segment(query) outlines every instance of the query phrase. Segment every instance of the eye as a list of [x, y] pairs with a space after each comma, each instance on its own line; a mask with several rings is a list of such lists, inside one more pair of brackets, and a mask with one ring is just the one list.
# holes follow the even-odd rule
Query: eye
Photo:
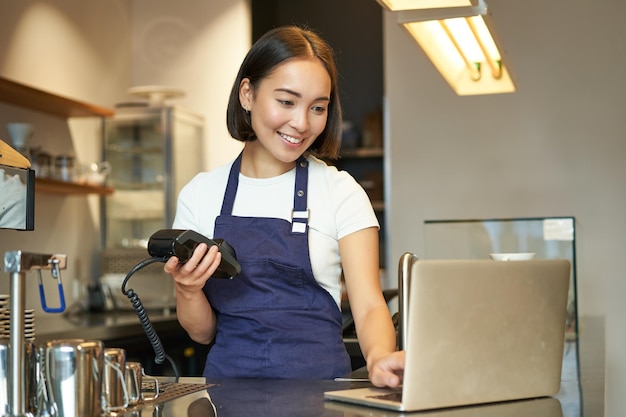
[[315, 113], [322, 114], [324, 114], [326, 112], [326, 108], [327, 107], [319, 105], [321, 106], [313, 106], [312, 109]]
[[281, 99], [277, 99], [278, 103], [279, 103], [284, 106], [292, 106], [294, 104], [293, 101], [289, 100]]

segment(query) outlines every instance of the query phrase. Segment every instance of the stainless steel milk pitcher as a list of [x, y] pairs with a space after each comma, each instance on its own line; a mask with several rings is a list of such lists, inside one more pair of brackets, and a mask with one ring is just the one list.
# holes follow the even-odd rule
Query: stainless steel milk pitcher
[[0, 340], [0, 415], [5, 416], [3, 415], [8, 414], [9, 402], [9, 383], [10, 379], [9, 374], [9, 360], [10, 356], [9, 349], [9, 344], [8, 340]]
[[104, 364], [102, 378], [102, 408], [105, 413], [122, 410], [129, 406], [129, 400], [128, 391], [126, 385], [125, 375], [126, 363], [126, 353], [124, 349], [118, 348], [106, 348], [104, 351]]
[[[144, 372], [142, 364], [139, 362], [126, 362], [125, 376], [126, 386], [128, 393], [129, 406], [135, 406], [144, 402], [145, 401], [151, 401], [156, 399], [159, 394], [159, 384], [157, 378], [146, 376]], [[149, 380], [153, 382], [154, 386], [154, 395], [146, 396], [142, 389], [144, 379], [145, 380]]]
[[103, 342], [94, 340], [67, 339], [47, 342], [45, 346], [45, 380], [52, 405], [57, 413], [57, 417], [99, 417], [102, 413], [102, 399], [101, 378], [104, 360], [104, 347]]

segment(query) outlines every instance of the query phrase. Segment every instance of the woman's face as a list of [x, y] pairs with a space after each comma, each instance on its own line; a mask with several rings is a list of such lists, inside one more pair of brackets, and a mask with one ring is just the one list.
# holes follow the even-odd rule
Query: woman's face
[[315, 58], [310, 59], [295, 59], [289, 60], [276, 67], [271, 74], [259, 82], [254, 91], [248, 79], [243, 80], [240, 87], [240, 99], [242, 106], [250, 111], [252, 127], [257, 137], [256, 145], [273, 158], [283, 163], [292, 163], [308, 149], [326, 126], [331, 90], [330, 76], [321, 62]]

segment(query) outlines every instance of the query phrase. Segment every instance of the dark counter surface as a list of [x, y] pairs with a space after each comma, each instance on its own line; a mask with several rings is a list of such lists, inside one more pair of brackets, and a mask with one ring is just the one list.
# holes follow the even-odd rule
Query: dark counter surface
[[[111, 340], [118, 340], [126, 338], [141, 336], [144, 332], [135, 310], [122, 310], [122, 311], [97, 313], [87, 312], [80, 312], [73, 314], [41, 314], [36, 317], [36, 344], [42, 343], [49, 340], [77, 338], [101, 340], [105, 342]], [[157, 332], [179, 331], [181, 328], [177, 320], [175, 312], [156, 310], [147, 312], [153, 326]]]
[[[205, 381], [209, 384], [207, 388], [163, 403], [147, 405], [143, 408], [123, 415], [129, 417], [146, 417], [156, 415], [167, 417], [229, 417], [233, 416], [280, 417], [381, 417], [403, 416], [442, 417], [523, 417], [537, 416], [548, 417], [600, 417], [604, 415], [604, 320], [600, 318], [585, 318], [581, 321], [579, 341], [568, 341], [566, 345], [561, 390], [556, 396], [534, 399], [407, 413], [402, 413], [324, 400], [324, 392], [328, 391], [369, 386], [367, 381], [296, 380], [226, 379]], [[359, 378], [366, 376], [362, 369], [354, 372], [350, 377]]]

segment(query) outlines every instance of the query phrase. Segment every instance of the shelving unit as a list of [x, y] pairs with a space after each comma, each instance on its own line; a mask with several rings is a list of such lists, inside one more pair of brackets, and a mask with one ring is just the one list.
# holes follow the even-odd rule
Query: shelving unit
[[106, 258], [111, 252], [115, 258], [118, 249], [132, 249], [134, 244], [146, 242], [155, 230], [168, 227], [173, 223], [177, 193], [202, 169], [202, 140], [204, 121], [202, 117], [176, 106], [146, 106], [119, 109], [115, 116], [106, 119], [104, 142], [104, 159], [111, 164], [110, 185], [116, 189], [115, 195], [105, 198], [103, 225]]
[[[11, 105], [41, 112], [62, 118], [81, 117], [97, 117], [104, 118], [114, 115], [114, 111], [111, 109], [75, 100], [38, 89], [0, 76], [0, 101]], [[46, 193], [62, 195], [83, 195], [90, 194], [107, 195], [113, 193], [112, 188], [60, 181], [50, 179], [36, 178], [36, 191]]]

